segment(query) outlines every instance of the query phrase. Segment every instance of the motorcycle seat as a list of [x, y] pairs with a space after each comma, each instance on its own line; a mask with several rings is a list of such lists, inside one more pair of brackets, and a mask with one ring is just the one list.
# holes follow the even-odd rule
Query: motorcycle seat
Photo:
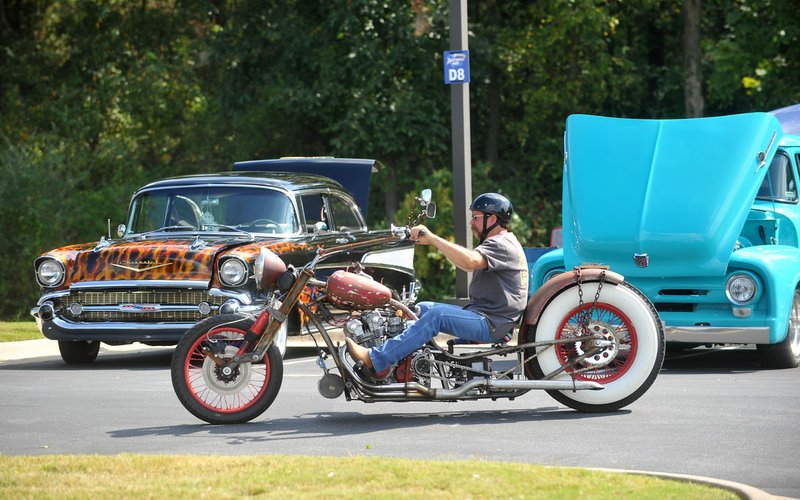
[[509, 341], [511, 341], [513, 332], [510, 332], [501, 339], [491, 342], [470, 341], [465, 339], [455, 338], [447, 340], [447, 353], [453, 354], [455, 345], [489, 345], [493, 348], [499, 348], [506, 347]]
[[477, 345], [483, 344], [500, 345], [504, 345], [511, 341], [512, 337], [511, 332], [502, 338], [493, 342], [488, 342], [472, 341], [464, 339], [457, 338], [449, 339], [447, 342], [448, 345], [452, 344], [455, 345], [472, 344]]

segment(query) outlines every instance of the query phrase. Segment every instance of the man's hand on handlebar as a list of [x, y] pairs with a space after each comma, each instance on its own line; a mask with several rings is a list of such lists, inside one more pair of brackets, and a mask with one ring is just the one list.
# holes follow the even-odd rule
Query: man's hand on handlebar
[[410, 239], [418, 244], [430, 244], [431, 242], [430, 236], [432, 233], [426, 226], [422, 225], [418, 225], [411, 228], [410, 231], [411, 232]]

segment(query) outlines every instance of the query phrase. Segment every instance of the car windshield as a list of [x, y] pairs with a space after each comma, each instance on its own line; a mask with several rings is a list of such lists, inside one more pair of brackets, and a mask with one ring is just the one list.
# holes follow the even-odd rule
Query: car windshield
[[798, 199], [797, 188], [797, 182], [793, 173], [789, 159], [785, 154], [779, 153], [774, 157], [769, 170], [762, 183], [757, 194], [757, 198], [763, 200], [795, 203]]
[[200, 231], [225, 233], [245, 231], [255, 233], [278, 234], [295, 234], [299, 228], [294, 206], [288, 196], [281, 191], [265, 188], [231, 187], [224, 186], [205, 186], [187, 188], [146, 191], [134, 199], [128, 221], [127, 235], [160, 231], [179, 232], [183, 231], [194, 232]]

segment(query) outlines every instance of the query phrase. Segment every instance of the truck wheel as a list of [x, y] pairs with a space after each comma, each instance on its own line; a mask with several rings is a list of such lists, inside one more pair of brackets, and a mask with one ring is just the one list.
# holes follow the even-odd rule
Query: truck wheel
[[772, 368], [795, 368], [800, 366], [800, 289], [796, 289], [794, 293], [792, 307], [790, 311], [788, 327], [786, 336], [782, 342], [775, 344], [758, 344], [757, 348], [764, 364]]
[[92, 362], [98, 357], [100, 341], [67, 341], [59, 340], [58, 343], [60, 353], [64, 362], [68, 364], [87, 364]]

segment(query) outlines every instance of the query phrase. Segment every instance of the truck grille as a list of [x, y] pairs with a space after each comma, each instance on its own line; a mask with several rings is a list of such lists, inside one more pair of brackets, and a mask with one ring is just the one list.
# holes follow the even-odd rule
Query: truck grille
[[[56, 308], [61, 310], [64, 316], [74, 321], [93, 322], [197, 322], [206, 317], [217, 314], [221, 304], [225, 301], [224, 297], [209, 295], [206, 290], [188, 289], [153, 289], [151, 290], [114, 290], [92, 291], [73, 291], [70, 295], [59, 298], [56, 302]], [[204, 302], [212, 306], [209, 314], [201, 314], [198, 305]], [[77, 315], [73, 314], [69, 306], [75, 303], [80, 304], [82, 311]]]

